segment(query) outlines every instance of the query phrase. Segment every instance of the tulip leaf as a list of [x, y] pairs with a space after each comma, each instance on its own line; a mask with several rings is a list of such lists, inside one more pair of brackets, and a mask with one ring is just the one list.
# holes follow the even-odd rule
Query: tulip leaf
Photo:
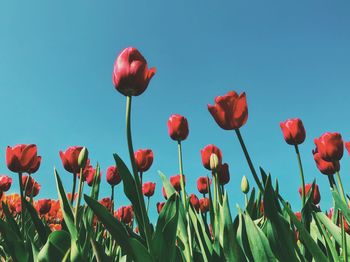
[[22, 237], [18, 224], [17, 224], [9, 210], [7, 203], [3, 202], [2, 203], [2, 209], [5, 215], [6, 220], [7, 224], [8, 224], [16, 235], [20, 238]]
[[56, 262], [62, 261], [63, 258], [70, 247], [69, 242], [70, 244], [70, 235], [65, 231], [54, 231], [49, 235], [46, 243], [40, 251], [37, 258], [39, 262], [45, 262], [58, 261]]
[[332, 190], [332, 195], [335, 202], [335, 209], [340, 209], [348, 222], [350, 223], [350, 209], [344, 202], [339, 195], [335, 190]]

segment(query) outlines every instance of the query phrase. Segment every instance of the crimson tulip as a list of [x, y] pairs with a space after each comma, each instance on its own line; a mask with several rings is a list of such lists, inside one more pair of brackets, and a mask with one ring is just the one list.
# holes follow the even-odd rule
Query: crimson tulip
[[44, 215], [48, 213], [49, 213], [49, 212], [51, 208], [51, 200], [49, 199], [41, 199], [37, 201], [36, 200], [35, 207], [37, 211], [38, 211], [40, 215]]
[[1, 192], [5, 192], [9, 190], [11, 186], [12, 182], [12, 178], [9, 177], [5, 175], [1, 175], [3, 176], [0, 176], [0, 190]]
[[116, 166], [111, 166], [107, 169], [106, 176], [107, 182], [112, 186], [118, 185], [121, 181], [121, 176], [119, 174], [118, 170]]
[[146, 89], [149, 83], [149, 82], [156, 72], [156, 68], [148, 69], [148, 65], [146, 59], [142, 55], [135, 47], [129, 47], [122, 50], [115, 61], [114, 66], [112, 77], [113, 84], [116, 90], [126, 96], [137, 96], [143, 93]]
[[[170, 182], [176, 191], [181, 191], [181, 176], [179, 173], [178, 175], [172, 176], [170, 178]], [[186, 181], [185, 176], [186, 175], [183, 175], [184, 185]]]
[[209, 170], [211, 170], [210, 163], [210, 158], [212, 154], [215, 154], [218, 158], [218, 164], [221, 165], [222, 161], [222, 153], [220, 149], [219, 148], [212, 144], [206, 146], [199, 152], [201, 153], [202, 163], [205, 168]]
[[160, 213], [165, 204], [165, 202], [159, 202], [156, 204], [158, 215]]
[[345, 148], [347, 149], [349, 156], [350, 154], [350, 141], [348, 142], [343, 143], [345, 144]]
[[129, 224], [131, 223], [134, 216], [133, 210], [132, 206], [121, 206], [116, 212], [115, 210], [115, 214], [114, 214], [117, 219], [125, 223], [125, 224]]
[[[321, 196], [320, 195], [319, 189], [318, 185], [315, 184], [312, 198], [313, 202], [315, 205], [319, 204]], [[305, 187], [305, 194], [307, 195], [310, 190], [311, 190], [312, 186], [312, 184], [306, 184]], [[301, 197], [302, 194], [302, 189], [303, 188], [299, 187], [299, 193]]]
[[305, 129], [302, 122], [299, 118], [294, 118], [296, 119], [289, 119], [285, 121], [280, 123], [280, 126], [285, 140], [288, 144], [293, 145], [298, 145], [304, 142], [306, 135]]
[[146, 172], [151, 166], [153, 162], [153, 157], [154, 159], [153, 153], [151, 149], [138, 149], [134, 154], [135, 159], [135, 163], [139, 172]]
[[[198, 178], [197, 183], [197, 187], [198, 191], [202, 194], [207, 194], [209, 189], [208, 182], [209, 178], [205, 176], [202, 176]], [[209, 182], [210, 184], [210, 181]]]
[[83, 148], [84, 147], [78, 146], [72, 146], [67, 149], [67, 150], [63, 152], [61, 151], [59, 152], [62, 163], [66, 171], [67, 171], [73, 174], [77, 174], [80, 173], [80, 167], [78, 163], [78, 159], [80, 152]]
[[315, 139], [314, 142], [320, 155], [322, 159], [329, 162], [333, 162], [338, 161], [342, 158], [343, 154], [344, 147], [343, 142], [341, 135], [342, 134], [336, 133], [325, 132], [321, 137]]
[[168, 120], [168, 131], [169, 135], [173, 140], [178, 141], [182, 141], [186, 139], [189, 133], [189, 128], [187, 119], [185, 117], [178, 114], [174, 114], [170, 116]]
[[[96, 171], [95, 167], [94, 169], [91, 165], [87, 167], [86, 167], [83, 172], [83, 177], [85, 178], [88, 185], [89, 186], [91, 187], [93, 184], [95, 176]], [[98, 176], [98, 180], [96, 181], [100, 182], [101, 178], [101, 171]]]
[[239, 95], [235, 91], [231, 91], [223, 96], [219, 96], [215, 98], [215, 105], [213, 106], [208, 104], [208, 109], [218, 125], [222, 128], [226, 130], [231, 130], [238, 129], [246, 123], [248, 116], [248, 110], [246, 98], [246, 94], [244, 92]]
[[143, 182], [142, 188], [142, 192], [144, 196], [149, 197], [153, 196], [154, 194], [155, 189], [156, 185], [155, 183], [149, 182], [145, 182], [144, 184]]
[[328, 175], [332, 175], [340, 170], [340, 163], [339, 161], [329, 162], [322, 159], [320, 153], [318, 153], [317, 148], [316, 149], [311, 152], [313, 152], [313, 156], [317, 167], [322, 174]]
[[32, 183], [31, 187], [27, 187], [26, 192], [25, 191], [26, 195], [26, 196], [30, 197], [33, 196], [31, 197], [36, 197], [38, 195], [41, 188], [41, 186], [38, 182], [34, 181], [33, 180], [33, 185]]
[[202, 198], [199, 200], [200, 208], [201, 212], [204, 213], [208, 212], [209, 211], [210, 203], [208, 198]]
[[191, 204], [197, 212], [199, 211], [200, 207], [199, 199], [198, 198], [195, 194], [191, 194], [189, 198]]
[[220, 165], [217, 171], [218, 177], [218, 181], [220, 185], [224, 185], [228, 183], [230, 180], [230, 178], [229, 167], [227, 163], [223, 163], [225, 164]]
[[103, 198], [98, 202], [105, 207], [108, 211], [110, 211], [112, 207], [112, 202], [110, 198], [108, 197], [104, 197], [106, 198]]
[[39, 166], [36, 165], [40, 165], [41, 156], [37, 156], [37, 146], [34, 144], [24, 145], [26, 144], [20, 144], [13, 147], [8, 146], [6, 150], [6, 161], [7, 167], [13, 172], [18, 173], [22, 173], [26, 172], [29, 173], [33, 173], [32, 170], [36, 171]]

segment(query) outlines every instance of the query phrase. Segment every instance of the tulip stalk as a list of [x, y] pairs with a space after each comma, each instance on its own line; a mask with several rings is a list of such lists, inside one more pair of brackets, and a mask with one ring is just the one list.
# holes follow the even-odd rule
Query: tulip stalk
[[244, 153], [246, 159], [248, 163], [248, 165], [250, 169], [254, 179], [258, 187], [261, 192], [265, 192], [264, 191], [263, 187], [258, 177], [252, 162], [248, 152], [241, 134], [239, 129], [235, 129], [235, 131], [241, 146]]
[[[75, 225], [78, 226], [78, 212], [82, 195], [83, 187], [83, 181], [84, 183], [83, 174], [83, 170], [84, 169], [80, 168], [80, 176], [78, 192], [77, 200], [74, 216], [75, 221]], [[73, 195], [72, 198], [73, 200]]]
[[76, 190], [77, 174], [73, 174], [73, 184], [71, 193], [71, 197], [70, 202], [71, 206], [73, 206], [74, 198], [75, 190]]
[[23, 193], [22, 176], [22, 173], [20, 172], [18, 173], [19, 181], [20, 194], [21, 200], [21, 220], [22, 228], [23, 238], [25, 237], [24, 224], [24, 200], [23, 202], [24, 198]]
[[305, 203], [305, 197], [306, 199], [305, 192], [305, 184], [303, 168], [302, 164], [299, 150], [298, 145], [295, 145], [295, 149], [297, 157], [298, 162], [299, 170], [302, 186], [301, 185], [302, 191], [302, 207], [304, 207]]
[[347, 203], [347, 202], [344, 191], [342, 183], [340, 176], [339, 170], [338, 172], [337, 170], [336, 175], [337, 181], [338, 183], [341, 196], [344, 202]]
[[113, 216], [114, 214], [114, 185], [112, 185], [111, 188], [111, 212]]
[[182, 195], [183, 203], [185, 210], [187, 210], [186, 199], [186, 195], [184, 182], [183, 173], [183, 168], [182, 151], [182, 146], [181, 141], [178, 141], [178, 155], [179, 163], [180, 181]]

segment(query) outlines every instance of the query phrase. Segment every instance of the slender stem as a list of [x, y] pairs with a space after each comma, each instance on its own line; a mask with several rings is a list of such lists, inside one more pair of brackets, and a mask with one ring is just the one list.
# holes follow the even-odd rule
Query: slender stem
[[183, 174], [183, 169], [182, 152], [182, 148], [181, 141], [178, 141], [178, 154], [179, 164], [180, 180], [181, 190], [183, 203], [185, 210], [187, 210], [186, 197], [187, 199], [185, 188]]
[[150, 197], [147, 197], [147, 206], [146, 211], [148, 215], [150, 201]]
[[252, 162], [246, 147], [242, 137], [239, 129], [235, 129], [235, 131], [241, 146], [247, 161], [252, 174], [256, 183], [258, 187], [261, 192], [265, 192], [264, 191], [263, 187], [258, 177]]
[[71, 197], [70, 202], [71, 206], [73, 206], [74, 198], [75, 190], [76, 190], [77, 174], [73, 174], [73, 185], [71, 193]]
[[141, 210], [141, 220], [143, 221], [137, 221], [140, 231], [143, 229], [145, 234], [146, 241], [148, 250], [150, 250], [150, 241], [149, 239], [150, 235], [150, 231], [148, 218], [149, 217], [145, 216], [146, 212], [145, 204], [143, 196], [141, 192], [142, 188], [142, 187], [138, 173], [137, 167], [135, 163], [134, 153], [132, 141], [131, 128], [131, 106], [132, 98], [131, 96], [127, 96], [126, 105], [126, 132], [128, 145], [129, 155], [132, 167], [134, 177], [135, 181], [135, 186], [138, 199]]
[[248, 203], [248, 199], [247, 194], [244, 194], [245, 198], [245, 205], [247, 208]]
[[80, 171], [80, 175], [79, 184], [77, 200], [74, 216], [75, 222], [76, 227], [77, 227], [79, 223], [78, 222], [78, 212], [80, 204], [80, 202], [82, 194], [84, 180], [83, 177], [83, 170], [81, 167]]
[[298, 145], [295, 145], [295, 149], [297, 157], [299, 169], [301, 181], [302, 185], [301, 184], [302, 192], [302, 207], [304, 207], [305, 203], [305, 196], [306, 198], [305, 191], [305, 184], [303, 168], [302, 164], [299, 150]]
[[113, 216], [114, 214], [114, 185], [112, 185], [111, 188], [111, 212]]
[[140, 172], [140, 183], [142, 187], [143, 184], [143, 172]]
[[[24, 200], [23, 192], [22, 177], [22, 173], [18, 173], [19, 181], [20, 194], [21, 200], [21, 220], [22, 228], [23, 240], [25, 236], [24, 223], [24, 213], [25, 209], [24, 204], [23, 198]], [[29, 178], [28, 176], [27, 179]]]
[[347, 203], [347, 202], [344, 191], [342, 183], [340, 176], [340, 174], [338, 170], [336, 173], [336, 176], [338, 184], [340, 191], [341, 196], [344, 202]]

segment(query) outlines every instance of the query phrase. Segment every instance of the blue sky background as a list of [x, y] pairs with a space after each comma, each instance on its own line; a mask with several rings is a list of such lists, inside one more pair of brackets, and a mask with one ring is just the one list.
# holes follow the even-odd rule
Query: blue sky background
[[[284, 142], [279, 125], [280, 121], [297, 116], [303, 120], [308, 138], [301, 148], [307, 183], [316, 178], [320, 186], [323, 207], [327, 208], [332, 204], [327, 178], [319, 173], [312, 158], [313, 139], [328, 131], [340, 131], [345, 140], [350, 140], [349, 107], [350, 85], [350, 1], [344, 1], [174, 1], [81, 1], [17, 1], [13, 0], [0, 3], [0, 96], [1, 130], [0, 148], [3, 158], [0, 165], [0, 173], [13, 176], [14, 182], [11, 192], [18, 191], [17, 176], [6, 169], [5, 146], [21, 143], [36, 143], [43, 158], [41, 168], [34, 176], [42, 185], [40, 197], [57, 198], [52, 166], [58, 168], [67, 190], [71, 190], [72, 176], [63, 169], [58, 153], [71, 145], [87, 145], [93, 163], [100, 162], [103, 172], [101, 197], [109, 196], [110, 192], [105, 179], [105, 169], [114, 163], [112, 153], [117, 152], [128, 162], [124, 123], [125, 98], [114, 89], [111, 79], [112, 68], [115, 58], [124, 47], [135, 46], [144, 54], [150, 66], [156, 66], [157, 72], [146, 92], [133, 100], [133, 133], [135, 150], [139, 148], [151, 148], [155, 155], [154, 165], [144, 176], [145, 181], [157, 181], [157, 189], [151, 204], [154, 216], [156, 201], [162, 201], [160, 180], [156, 170], [161, 170], [169, 176], [178, 173], [177, 146], [167, 135], [167, 119], [173, 113], [183, 114], [189, 119], [190, 135], [183, 145], [185, 170], [188, 192], [196, 192], [196, 178], [209, 173], [201, 166], [200, 149], [211, 142], [222, 148], [225, 163], [230, 164], [231, 180], [227, 187], [231, 205], [244, 202], [239, 183], [245, 174], [253, 185], [253, 180], [234, 133], [220, 129], [207, 111], [207, 103], [213, 103], [215, 96], [224, 94], [230, 90], [247, 93], [249, 112], [248, 122], [241, 130], [256, 167], [260, 165], [279, 179], [281, 191], [297, 211], [300, 205], [298, 191], [299, 177], [294, 148]], [[341, 163], [341, 173], [345, 190], [350, 193], [350, 159], [346, 152]], [[122, 193], [122, 185], [116, 189], [117, 206], [129, 203]]]

